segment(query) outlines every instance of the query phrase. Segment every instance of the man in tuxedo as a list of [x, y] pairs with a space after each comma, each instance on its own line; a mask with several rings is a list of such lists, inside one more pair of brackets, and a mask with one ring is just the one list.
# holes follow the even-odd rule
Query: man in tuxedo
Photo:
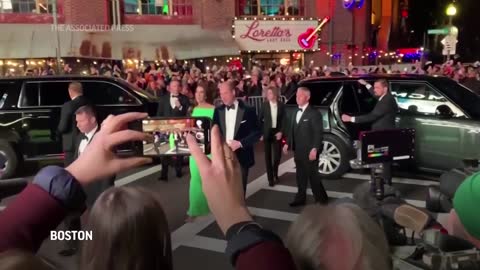
[[[356, 116], [342, 115], [342, 121], [356, 123], [371, 123], [371, 129], [374, 130], [396, 129], [395, 120], [398, 110], [398, 106], [395, 99], [388, 89], [388, 83], [385, 79], [381, 79], [374, 82], [373, 93], [378, 99], [378, 101], [372, 111], [366, 115]], [[385, 183], [391, 186], [392, 184], [391, 161], [383, 164], [383, 175]], [[362, 79], [358, 82], [365, 86], [368, 90], [372, 90], [372, 86]]]
[[[169, 85], [169, 89], [170, 93], [161, 97], [159, 101], [159, 104], [157, 112], [157, 116], [162, 117], [183, 117], [187, 116], [187, 112], [189, 108], [190, 104], [188, 98], [184, 95], [180, 94], [180, 81], [173, 79]], [[161, 176], [158, 180], [168, 181], [168, 165], [172, 159], [168, 157], [162, 158], [162, 169]], [[175, 163], [176, 175], [178, 178], [182, 177], [182, 157], [177, 157]]]
[[[75, 113], [75, 120], [79, 133], [74, 144], [74, 149], [77, 149], [74, 153], [74, 161], [84, 152], [88, 145], [93, 139], [93, 138], [100, 128], [97, 121], [97, 116], [94, 107], [91, 105], [86, 105], [77, 109]], [[91, 208], [96, 200], [103, 191], [114, 185], [115, 176], [105, 181], [96, 182], [84, 188], [85, 192], [87, 196], [86, 203], [87, 208]], [[65, 219], [66, 230], [78, 231], [81, 230], [81, 224], [80, 213], [73, 213]], [[65, 241], [66, 248], [60, 252], [60, 255], [65, 256], [70, 256], [76, 253], [79, 243], [73, 240], [71, 241]]]
[[76, 150], [74, 144], [79, 134], [75, 118], [75, 112], [81, 107], [86, 105], [90, 103], [88, 99], [83, 96], [83, 89], [81, 83], [77, 82], [73, 82], [69, 84], [68, 90], [71, 100], [67, 102], [62, 106], [61, 111], [61, 115], [59, 123], [57, 130], [62, 136], [62, 146], [65, 157], [64, 158], [64, 166], [66, 167], [72, 163], [75, 159], [75, 154]]
[[285, 108], [283, 103], [279, 101], [279, 90], [275, 87], [268, 87], [267, 92], [267, 101], [263, 103], [263, 107], [260, 113], [259, 119], [263, 123], [262, 136], [263, 141], [264, 141], [266, 169], [268, 178], [269, 185], [274, 186], [278, 181], [278, 169], [281, 157], [281, 140], [283, 136], [283, 127], [285, 115]]
[[294, 199], [289, 205], [293, 207], [305, 205], [306, 201], [307, 181], [309, 181], [316, 202], [324, 204], [328, 203], [328, 197], [321, 181], [319, 173], [319, 155], [322, 150], [323, 132], [323, 121], [321, 113], [310, 106], [309, 103], [311, 93], [309, 89], [301, 86], [297, 91], [296, 96], [296, 100], [299, 108], [296, 113], [292, 117], [286, 144], [283, 149], [286, 154], [290, 148], [294, 153], [294, 158], [296, 166], [296, 176], [298, 191]]
[[245, 196], [248, 177], [249, 168], [255, 164], [254, 155], [254, 146], [261, 136], [261, 132], [258, 124], [258, 120], [255, 109], [246, 105], [243, 101], [236, 99], [235, 92], [235, 87], [233, 82], [227, 81], [219, 85], [220, 96], [224, 104], [214, 109], [213, 124], [219, 126], [224, 140], [236, 155], [241, 166], [243, 188]]

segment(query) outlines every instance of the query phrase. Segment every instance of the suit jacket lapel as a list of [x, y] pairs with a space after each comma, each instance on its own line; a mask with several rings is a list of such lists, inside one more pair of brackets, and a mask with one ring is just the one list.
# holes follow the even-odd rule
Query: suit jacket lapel
[[243, 120], [244, 113], [245, 109], [243, 105], [239, 101], [239, 105], [237, 111], [235, 126], [234, 137], [235, 137], [239, 129], [240, 125]]
[[224, 138], [226, 138], [226, 108], [223, 104], [219, 109], [220, 127], [221, 130], [223, 134]]
[[273, 120], [271, 107], [270, 102], [267, 102], [265, 108], [266, 106], [265, 117], [265, 123], [267, 124], [267, 128], [270, 128], [272, 125]]

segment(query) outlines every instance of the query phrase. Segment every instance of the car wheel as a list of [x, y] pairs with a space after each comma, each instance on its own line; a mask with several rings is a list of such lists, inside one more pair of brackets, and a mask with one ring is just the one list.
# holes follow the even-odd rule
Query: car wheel
[[6, 179], [11, 177], [15, 174], [18, 164], [18, 157], [11, 144], [5, 141], [0, 141], [0, 179]]
[[327, 134], [324, 137], [322, 151], [319, 158], [319, 172], [322, 177], [327, 178], [335, 179], [339, 178], [350, 169], [349, 161], [349, 157], [347, 147], [345, 143], [339, 138], [333, 135]]

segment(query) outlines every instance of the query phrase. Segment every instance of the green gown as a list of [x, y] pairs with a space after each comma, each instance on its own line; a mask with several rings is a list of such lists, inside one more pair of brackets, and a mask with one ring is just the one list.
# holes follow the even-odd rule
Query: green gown
[[[208, 215], [210, 212], [207, 201], [203, 192], [202, 187], [201, 179], [198, 167], [192, 156], [189, 159], [190, 174], [191, 176], [189, 192], [189, 209], [187, 214], [192, 217]], [[207, 117], [213, 119], [214, 108], [199, 108], [197, 107], [193, 109], [192, 116], [195, 117]], [[209, 158], [211, 157], [209, 154]]]

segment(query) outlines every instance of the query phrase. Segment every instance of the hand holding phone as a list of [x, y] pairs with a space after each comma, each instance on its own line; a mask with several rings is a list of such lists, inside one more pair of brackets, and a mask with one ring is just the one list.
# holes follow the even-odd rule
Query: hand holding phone
[[186, 142], [186, 136], [191, 133], [197, 140], [197, 142], [205, 154], [209, 154], [210, 148], [210, 137], [211, 119], [204, 117], [174, 117], [168, 118], [162, 117], [160, 118], [148, 118], [143, 120], [136, 124], [136, 128], [149, 135], [153, 139], [148, 141], [144, 141], [136, 145], [136, 151], [139, 155], [146, 156], [163, 156], [186, 155], [191, 155]]

